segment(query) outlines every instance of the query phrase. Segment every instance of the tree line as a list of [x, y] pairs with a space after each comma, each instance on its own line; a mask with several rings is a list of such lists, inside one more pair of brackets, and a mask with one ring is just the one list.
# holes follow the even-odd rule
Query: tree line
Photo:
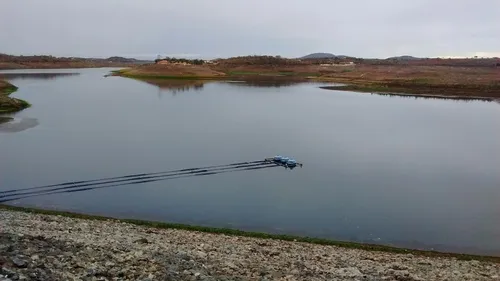
[[160, 61], [167, 61], [171, 63], [184, 63], [196, 65], [201, 65], [205, 63], [205, 61], [201, 59], [190, 59], [170, 57], [167, 57], [163, 58], [159, 58], [155, 60], [155, 63], [157, 63]]

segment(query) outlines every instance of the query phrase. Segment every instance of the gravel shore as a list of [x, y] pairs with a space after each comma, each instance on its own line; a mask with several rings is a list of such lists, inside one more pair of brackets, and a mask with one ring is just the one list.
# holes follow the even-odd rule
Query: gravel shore
[[463, 261], [452, 258], [432, 258], [407, 254], [396, 254], [303, 243], [230, 236], [173, 229], [159, 229], [112, 221], [85, 220], [65, 217], [0, 210], [0, 281], [15, 280], [212, 280], [364, 280], [369, 281], [390, 280], [407, 281], [450, 280], [500, 280], [500, 264], [476, 261]]

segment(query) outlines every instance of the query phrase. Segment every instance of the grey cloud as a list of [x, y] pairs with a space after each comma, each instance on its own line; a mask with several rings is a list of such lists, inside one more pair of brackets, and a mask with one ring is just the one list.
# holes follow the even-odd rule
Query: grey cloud
[[88, 56], [175, 54], [199, 54], [203, 57], [227, 56], [253, 54], [278, 54], [292, 57], [320, 51], [367, 57], [383, 57], [405, 54], [421, 56], [456, 56], [472, 54], [478, 52], [491, 53], [500, 51], [500, 19], [497, 14], [500, 9], [500, 0], [473, 1], [469, 0], [417, 0], [411, 1], [389, 0], [372, 1], [368, 0], [346, 1], [322, 0], [261, 0], [245, 1], [223, 0], [151, 0], [147, 1], [131, 0], [72, 0], [23, 0], [3, 0], [0, 21], [0, 52], [19, 54], [42, 54]]

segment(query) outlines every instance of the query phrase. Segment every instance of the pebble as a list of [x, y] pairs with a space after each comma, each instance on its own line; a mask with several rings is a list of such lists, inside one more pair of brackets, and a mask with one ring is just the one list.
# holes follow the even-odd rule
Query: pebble
[[12, 263], [18, 267], [22, 268], [27, 267], [27, 263], [26, 261], [21, 259], [17, 257], [13, 257], [15, 258], [12, 258]]
[[363, 275], [359, 270], [359, 269], [354, 267], [351, 267], [347, 268], [343, 268], [339, 269], [336, 271], [339, 277], [345, 277], [354, 278], [363, 276]]
[[231, 236], [171, 229], [157, 229], [110, 221], [98, 221], [0, 210], [0, 256], [5, 262], [1, 263], [0, 281], [35, 280], [43, 281], [60, 280], [139, 280], [143, 281], [162, 280], [226, 280], [358, 280], [363, 281], [402, 280], [409, 281], [464, 280], [484, 281], [498, 280], [500, 275], [500, 264], [480, 261], [459, 261], [449, 258], [433, 258], [414, 255], [367, 251], [302, 243]]

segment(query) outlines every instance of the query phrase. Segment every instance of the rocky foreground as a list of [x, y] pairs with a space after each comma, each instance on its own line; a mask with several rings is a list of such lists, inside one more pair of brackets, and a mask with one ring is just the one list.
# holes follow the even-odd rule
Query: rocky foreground
[[433, 258], [368, 251], [294, 242], [237, 237], [170, 229], [158, 229], [111, 221], [86, 220], [55, 216], [0, 210], [0, 281], [15, 280], [223, 280], [365, 280], [369, 281], [390, 280], [408, 281], [425, 280], [500, 280], [500, 264], [475, 261], [460, 261], [448, 258]]

